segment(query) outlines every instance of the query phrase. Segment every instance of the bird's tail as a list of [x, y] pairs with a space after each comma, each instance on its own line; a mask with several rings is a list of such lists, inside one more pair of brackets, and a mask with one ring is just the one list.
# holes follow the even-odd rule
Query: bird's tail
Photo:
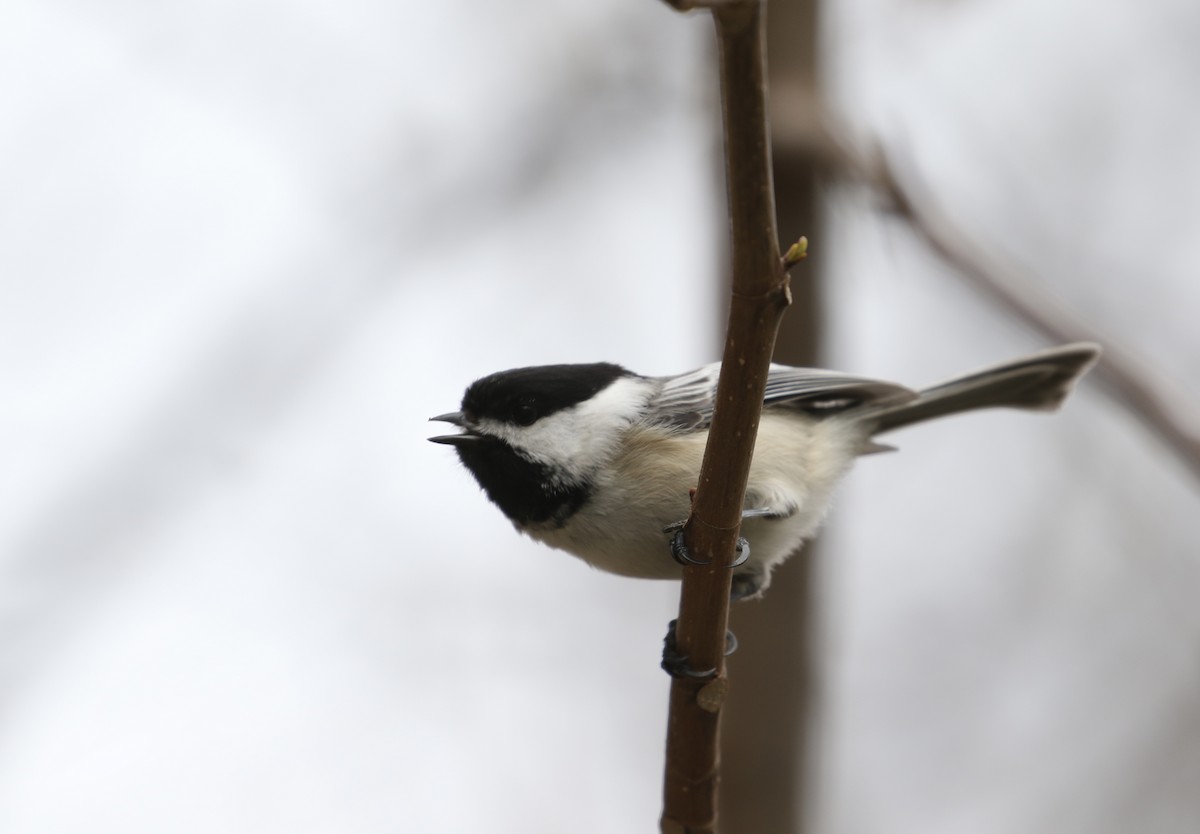
[[1044, 351], [999, 365], [920, 391], [916, 399], [901, 403], [871, 407], [861, 414], [861, 419], [874, 423], [876, 435], [915, 423], [960, 412], [989, 407], [1008, 407], [1029, 410], [1053, 410], [1059, 407], [1077, 380], [1099, 359], [1100, 346], [1090, 343], [1074, 343]]

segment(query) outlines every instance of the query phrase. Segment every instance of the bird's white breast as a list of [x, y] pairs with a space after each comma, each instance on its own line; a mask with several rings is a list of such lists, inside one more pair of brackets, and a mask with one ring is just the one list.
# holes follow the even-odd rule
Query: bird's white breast
[[[565, 550], [604, 570], [623, 575], [648, 578], [678, 578], [681, 569], [671, 558], [664, 526], [686, 518], [690, 509], [689, 490], [696, 485], [708, 432], [675, 434], [660, 428], [637, 425], [628, 428], [607, 466], [600, 467], [594, 493], [563, 528], [525, 531], [554, 548]], [[769, 577], [769, 571], [816, 531], [826, 512], [835, 485], [862, 448], [866, 432], [851, 420], [833, 417], [817, 420], [798, 412], [769, 408], [762, 415], [745, 503], [749, 510], [765, 509], [786, 517], [746, 519], [741, 532], [752, 545], [748, 567]]]

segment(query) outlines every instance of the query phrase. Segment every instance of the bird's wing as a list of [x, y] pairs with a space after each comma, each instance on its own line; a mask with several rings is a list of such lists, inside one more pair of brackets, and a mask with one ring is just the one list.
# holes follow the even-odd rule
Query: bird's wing
[[[764, 407], [792, 408], [819, 417], [842, 412], [865, 404], [900, 403], [915, 399], [918, 395], [908, 388], [893, 383], [818, 369], [800, 368], [772, 364], [770, 368], [764, 398]], [[679, 430], [691, 430], [707, 427], [711, 422], [720, 363], [713, 363], [689, 373], [662, 379], [662, 387], [653, 404], [652, 420], [656, 424]]]

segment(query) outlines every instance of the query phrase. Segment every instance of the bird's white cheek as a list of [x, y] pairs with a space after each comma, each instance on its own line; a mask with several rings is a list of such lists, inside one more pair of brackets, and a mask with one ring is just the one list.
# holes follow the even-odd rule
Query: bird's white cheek
[[641, 413], [651, 390], [651, 383], [641, 378], [621, 378], [585, 402], [544, 417], [532, 425], [523, 427], [488, 419], [480, 421], [479, 429], [504, 441], [529, 459], [545, 465], [562, 483], [579, 483], [604, 466], [615, 456], [630, 425]]

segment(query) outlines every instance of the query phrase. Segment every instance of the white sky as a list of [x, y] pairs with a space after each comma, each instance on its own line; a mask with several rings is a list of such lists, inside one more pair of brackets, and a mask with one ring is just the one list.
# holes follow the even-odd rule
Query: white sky
[[[609, 359], [651, 374], [685, 370], [714, 358], [714, 265], [723, 231], [713, 175], [707, 22], [647, 0], [558, 3], [86, 3], [13, 1], [0, 12], [0, 455], [0, 832], [37, 832], [533, 832], [655, 830], [667, 681], [655, 664], [675, 588], [605, 576], [517, 537], [444, 448], [426, 444], [428, 416], [454, 408], [466, 383], [487, 372], [523, 364]], [[990, 413], [896, 436], [903, 453], [864, 460], [844, 488], [827, 539], [819, 831], [1178, 832], [1200, 816], [1198, 495], [1183, 469], [1093, 384], [1056, 419]], [[1198, 268], [1200, 15], [1189, 2], [952, 4], [850, 0], [828, 20], [830, 86], [854, 131], [905, 151], [962, 224], [1169, 377], [1196, 403]], [[921, 384], [1042, 345], [1028, 330], [992, 310], [852, 191], [837, 198], [828, 243], [834, 355], [842, 369]]]

